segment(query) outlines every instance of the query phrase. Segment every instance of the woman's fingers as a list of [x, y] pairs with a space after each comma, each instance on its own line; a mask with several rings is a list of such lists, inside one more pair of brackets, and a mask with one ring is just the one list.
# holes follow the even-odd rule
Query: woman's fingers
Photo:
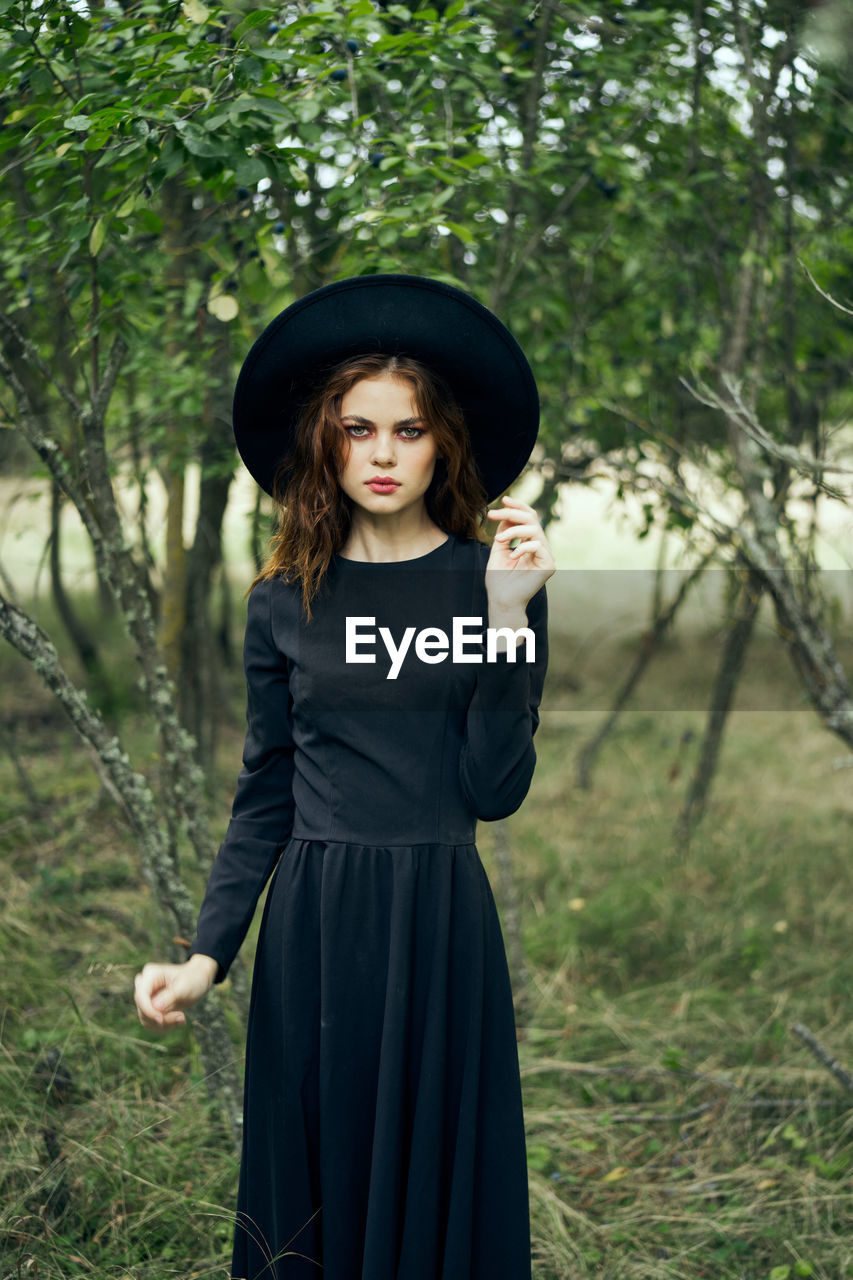
[[162, 986], [162, 974], [158, 967], [153, 965], [145, 965], [142, 971], [136, 974], [134, 981], [134, 996], [140, 1019], [156, 1023], [162, 1015], [152, 1002], [153, 996]]
[[503, 495], [500, 500], [505, 504], [522, 508], [526, 506], [528, 510], [532, 509], [530, 505], [517, 498], [507, 495]]
[[184, 1010], [198, 1001], [207, 993], [215, 978], [217, 962], [209, 957], [194, 958], [179, 964], [148, 963], [134, 978], [134, 996], [140, 1021], [148, 1028], [161, 1029], [184, 1024], [186, 1020]]
[[[495, 535], [494, 541], [500, 552], [504, 552], [509, 557], [516, 559], [523, 553], [537, 552], [549, 564], [553, 564], [553, 556], [541, 525], [537, 518], [525, 519], [525, 513], [520, 511], [517, 514], [517, 522], [506, 522], [507, 527], [500, 529]], [[513, 542], [518, 543], [513, 548], [509, 545]]]
[[[505, 608], [523, 606], [554, 572], [556, 567], [553, 553], [536, 512], [529, 504], [503, 497], [503, 507], [490, 509], [487, 516], [499, 523], [493, 540], [487, 571], [487, 590], [491, 604], [500, 605]], [[490, 575], [489, 570], [497, 571], [497, 576]]]
[[153, 1029], [157, 1029], [185, 1023], [185, 1015], [174, 1006], [177, 1002], [176, 993], [172, 984], [173, 976], [165, 966], [148, 963], [134, 979], [134, 994], [139, 1018], [143, 1026]]
[[495, 536], [496, 540], [503, 542], [507, 542], [519, 537], [536, 537], [542, 535], [543, 532], [538, 522], [532, 522], [524, 524], [517, 524], [499, 532]]
[[542, 552], [543, 548], [541, 542], [535, 539], [530, 539], [521, 543], [514, 548], [510, 548], [509, 554], [513, 556], [520, 556], [521, 554], [530, 553]]
[[533, 549], [531, 544], [535, 542], [543, 554], [548, 544], [540, 522], [532, 507], [517, 500], [513, 500], [517, 505], [513, 508], [492, 509], [488, 514], [491, 518], [501, 521], [493, 542], [516, 558], [521, 549], [520, 545], [510, 549], [508, 544], [519, 539], [525, 544], [524, 550], [529, 551]]
[[166, 1027], [184, 1025], [186, 1021], [186, 1015], [182, 1012], [178, 1010], [164, 1013], [160, 1025]]
[[494, 520], [501, 520], [515, 523], [537, 518], [534, 509], [527, 504], [521, 503], [514, 507], [492, 508], [487, 511], [487, 517]]

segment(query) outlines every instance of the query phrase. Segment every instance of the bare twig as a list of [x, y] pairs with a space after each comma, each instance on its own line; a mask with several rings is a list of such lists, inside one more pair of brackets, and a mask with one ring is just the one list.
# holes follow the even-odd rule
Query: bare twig
[[608, 1123], [644, 1123], [648, 1124], [665, 1123], [679, 1123], [695, 1119], [719, 1107], [728, 1105], [729, 1100], [724, 1098], [717, 1098], [680, 1112], [622, 1113], [608, 1114]]
[[740, 1087], [726, 1077], [698, 1071], [676, 1068], [638, 1066], [605, 1066], [589, 1063], [582, 1063], [550, 1058], [541, 1058], [522, 1067], [520, 1072], [523, 1077], [554, 1071], [581, 1076], [609, 1078], [628, 1077], [646, 1077], [664, 1079], [680, 1078], [699, 1081], [723, 1088], [736, 1089]]
[[806, 1026], [797, 1020], [791, 1024], [791, 1029], [803, 1042], [815, 1056], [839, 1082], [848, 1093], [853, 1093], [853, 1076], [831, 1054]]
[[117, 335], [113, 342], [104, 372], [97, 390], [92, 407], [93, 414], [98, 421], [102, 420], [112, 396], [120, 370], [128, 350], [127, 343], [121, 335]]
[[608, 1114], [608, 1123], [641, 1123], [645, 1124], [668, 1123], [679, 1123], [698, 1118], [702, 1115], [718, 1109], [739, 1109], [743, 1110], [788, 1112], [813, 1107], [823, 1109], [838, 1108], [839, 1098], [780, 1098], [718, 1097], [681, 1112], [660, 1112]]
[[819, 294], [834, 307], [846, 315], [853, 316], [853, 311], [840, 303], [820, 287], [801, 259], [797, 260], [810, 282]]
[[[28, 341], [10, 318], [0, 310], [0, 325], [28, 362], [35, 367], [42, 376], [51, 383], [77, 416], [83, 413], [82, 407], [71, 389], [56, 379], [48, 364], [44, 361], [33, 344]], [[2, 371], [13, 390], [17, 392], [17, 380], [11, 365]]]
[[695, 399], [706, 406], [721, 412], [767, 453], [788, 465], [799, 474], [807, 476], [826, 494], [844, 501], [849, 495], [826, 484], [822, 478], [825, 472], [830, 471], [844, 475], [853, 475], [853, 469], [815, 458], [798, 449], [775, 440], [759, 422], [753, 409], [744, 402], [740, 383], [724, 372], [720, 377], [730, 398], [724, 399], [705, 383], [700, 381], [695, 388], [683, 376], [679, 380]]

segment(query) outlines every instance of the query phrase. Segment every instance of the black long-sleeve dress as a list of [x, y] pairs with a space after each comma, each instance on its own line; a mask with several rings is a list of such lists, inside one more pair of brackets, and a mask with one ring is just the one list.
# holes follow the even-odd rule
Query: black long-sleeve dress
[[[474, 842], [477, 818], [496, 819], [516, 810], [528, 790], [535, 762], [533, 740], [547, 659], [545, 588], [526, 607], [536, 653], [522, 639], [513, 661], [475, 641], [489, 623], [484, 577], [488, 547], [451, 536], [429, 554], [402, 562], [375, 565], [336, 556], [306, 624], [297, 587], [279, 579], [259, 583], [250, 595], [245, 640], [248, 733], [231, 821], [211, 873], [190, 952], [213, 956], [222, 981], [246, 933], [261, 890], [271, 875], [256, 951], [247, 1042], [243, 1145], [232, 1267], [233, 1278], [286, 1280], [530, 1280], [530, 1230], [525, 1140], [514, 1015], [505, 950], [492, 891]], [[382, 629], [396, 650], [407, 628], [415, 628], [404, 657], [392, 665]], [[465, 644], [452, 653], [454, 626], [464, 629]], [[417, 637], [425, 627], [445, 632], [450, 652], [436, 634]]]

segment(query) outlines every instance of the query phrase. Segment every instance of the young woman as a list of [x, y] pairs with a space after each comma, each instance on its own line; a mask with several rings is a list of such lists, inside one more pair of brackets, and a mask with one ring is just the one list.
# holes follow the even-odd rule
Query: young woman
[[184, 964], [146, 964], [134, 986], [139, 1017], [146, 1027], [169, 1028], [228, 971], [270, 876], [256, 952], [247, 1041], [243, 1145], [232, 1268], [237, 1280], [530, 1280], [530, 1233], [525, 1142], [512, 995], [497, 910], [474, 840], [476, 820], [505, 817], [519, 806], [529, 787], [547, 653], [545, 581], [554, 571], [554, 559], [532, 507], [508, 496], [487, 512], [497, 529], [491, 547], [478, 539], [486, 503], [512, 483], [530, 454], [538, 423], [538, 401], [530, 369], [513, 338], [493, 315], [461, 291], [417, 276], [373, 276], [338, 282], [292, 305], [267, 328], [243, 365], [235, 397], [235, 435], [245, 463], [280, 506], [271, 557], [250, 592], [245, 639], [248, 733], [231, 821], [211, 873], [189, 957]]

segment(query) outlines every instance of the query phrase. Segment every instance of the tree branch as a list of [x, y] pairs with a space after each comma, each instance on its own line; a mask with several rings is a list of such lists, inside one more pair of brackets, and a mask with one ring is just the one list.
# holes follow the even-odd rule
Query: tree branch
[[819, 286], [810, 272], [801, 259], [796, 259], [802, 268], [808, 279], [818, 293], [834, 307], [846, 315], [853, 316], [853, 311], [840, 303], [836, 300]]
[[755, 412], [743, 399], [741, 383], [728, 373], [722, 371], [721, 380], [728, 396], [723, 398], [703, 381], [699, 380], [696, 388], [683, 377], [678, 380], [699, 403], [721, 412], [765, 452], [813, 481], [818, 488], [829, 496], [844, 501], [848, 500], [851, 495], [826, 484], [822, 478], [826, 471], [853, 476], [853, 470], [836, 463], [817, 459], [803, 451], [775, 440], [759, 421]]
[[[84, 692], [74, 685], [60, 664], [54, 645], [34, 620], [0, 594], [0, 633], [29, 661], [58, 700], [82, 739], [94, 752], [98, 768], [121, 807], [141, 846], [143, 875], [156, 898], [164, 920], [171, 918], [177, 935], [191, 936], [196, 914], [189, 895], [175, 868], [158, 820], [158, 806], [143, 775], [132, 772], [130, 761], [118, 737], [111, 734], [98, 712], [89, 706]], [[216, 993], [208, 994], [203, 1016], [189, 1015], [199, 1044], [210, 1095], [224, 1107], [235, 1141], [239, 1142], [241, 1131], [240, 1087], [234, 1068], [233, 1053], [224, 1015]]]
[[830, 1053], [805, 1025], [797, 1021], [791, 1024], [791, 1029], [806, 1045], [814, 1055], [840, 1083], [848, 1093], [853, 1093], [853, 1077]]
[[[4, 313], [0, 311], [0, 325], [15, 344], [19, 346], [22, 354], [57, 391], [78, 417], [83, 413], [82, 406], [72, 391], [62, 383], [58, 381], [49, 367], [32, 344], [27, 340], [11, 319]], [[16, 395], [20, 383], [10, 366], [0, 368]]]
[[92, 412], [97, 421], [103, 422], [107, 408], [113, 393], [120, 370], [128, 351], [127, 343], [121, 335], [115, 336], [104, 371], [92, 405]]

